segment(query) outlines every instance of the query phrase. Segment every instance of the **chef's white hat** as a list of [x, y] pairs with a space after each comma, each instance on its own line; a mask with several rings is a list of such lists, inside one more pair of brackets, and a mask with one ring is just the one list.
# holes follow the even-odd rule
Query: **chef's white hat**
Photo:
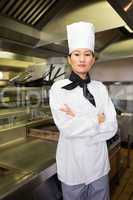
[[94, 52], [95, 40], [95, 29], [93, 24], [92, 23], [84, 22], [80, 21], [82, 22], [78, 22], [68, 25], [67, 26], [67, 35], [69, 51], [69, 54], [73, 52], [75, 50], [79, 48], [86, 48], [92, 51], [93, 52]]

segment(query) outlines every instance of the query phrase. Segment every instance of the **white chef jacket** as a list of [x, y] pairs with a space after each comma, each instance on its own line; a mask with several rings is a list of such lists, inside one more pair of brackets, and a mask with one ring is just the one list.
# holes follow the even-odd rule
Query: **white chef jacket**
[[[106, 88], [101, 82], [97, 81], [92, 81], [87, 85], [88, 89], [94, 97], [96, 103], [96, 107], [91, 104], [83, 95], [83, 89], [79, 86], [71, 90], [67, 90], [62, 88], [64, 86], [72, 82], [68, 79], [64, 79], [58, 81], [53, 84], [50, 90], [50, 105], [54, 121], [58, 128], [60, 133], [57, 148], [56, 156], [57, 170], [58, 178], [63, 182], [69, 185], [75, 185], [84, 183], [88, 184], [109, 173], [110, 167], [108, 155], [108, 151], [106, 141], [114, 136], [117, 130], [117, 126], [116, 113], [113, 105]], [[74, 118], [59, 110], [65, 103], [77, 114]], [[101, 112], [105, 114], [105, 122], [101, 124], [98, 123], [98, 116]]]

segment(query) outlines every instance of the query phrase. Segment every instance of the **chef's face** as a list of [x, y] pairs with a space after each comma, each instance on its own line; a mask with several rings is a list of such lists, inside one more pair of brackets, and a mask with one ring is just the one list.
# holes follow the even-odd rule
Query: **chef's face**
[[81, 75], [86, 75], [90, 70], [95, 61], [95, 58], [93, 54], [89, 49], [84, 48], [80, 48], [78, 49], [77, 49], [70, 54], [72, 55], [69, 55], [68, 60], [68, 61], [71, 66], [73, 71], [77, 74], [83, 76]]

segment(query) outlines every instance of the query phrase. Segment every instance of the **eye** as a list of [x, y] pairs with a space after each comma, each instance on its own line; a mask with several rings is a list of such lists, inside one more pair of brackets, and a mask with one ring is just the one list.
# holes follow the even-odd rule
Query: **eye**
[[74, 53], [75, 56], [79, 56], [79, 53]]
[[84, 54], [86, 55], [84, 56], [91, 56], [93, 55], [89, 52]]

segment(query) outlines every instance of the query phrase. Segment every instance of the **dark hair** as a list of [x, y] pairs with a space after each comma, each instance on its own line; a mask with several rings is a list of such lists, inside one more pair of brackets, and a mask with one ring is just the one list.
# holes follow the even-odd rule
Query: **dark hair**
[[[93, 57], [95, 57], [95, 54], [92, 50], [91, 52]], [[72, 57], [71, 56], [72, 53], [68, 54], [68, 57]]]

